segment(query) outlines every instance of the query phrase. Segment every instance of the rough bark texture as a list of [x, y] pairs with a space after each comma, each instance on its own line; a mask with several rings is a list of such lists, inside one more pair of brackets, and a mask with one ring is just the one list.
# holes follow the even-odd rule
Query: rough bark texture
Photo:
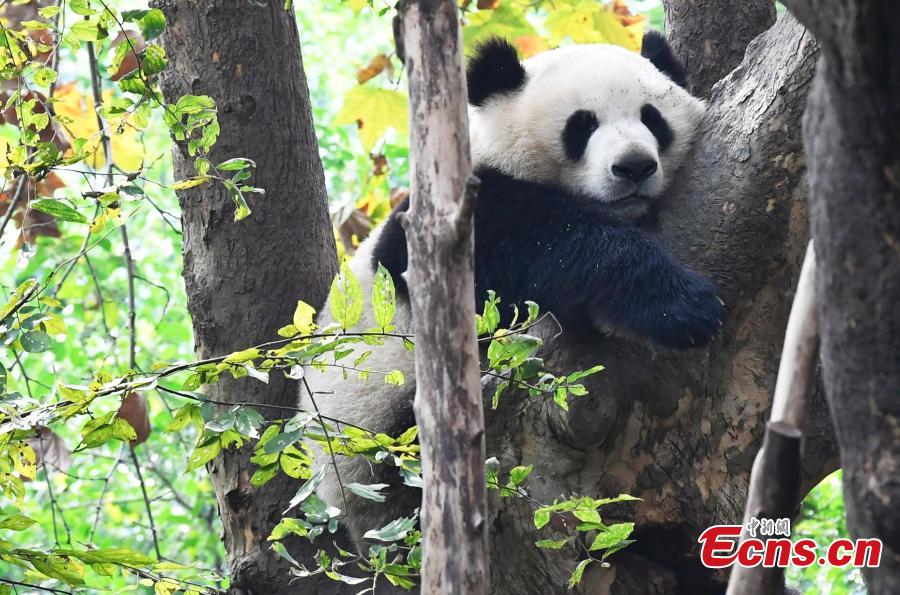
[[[162, 85], [169, 101], [183, 94], [205, 94], [215, 98], [222, 132], [211, 156], [214, 163], [237, 156], [255, 159], [258, 167], [253, 183], [267, 190], [264, 198], [249, 197], [252, 215], [242, 222], [233, 222], [235, 208], [221, 185], [209, 184], [180, 193], [184, 234], [184, 274], [198, 357], [216, 356], [272, 339], [277, 328], [289, 322], [299, 298], [315, 306], [323, 304], [336, 267], [336, 255], [327, 209], [324, 177], [313, 128], [307, 87], [300, 60], [299, 40], [293, 14], [277, 2], [262, 8], [241, 0], [190, 1], [186, 0], [158, 0], [169, 22], [164, 43], [170, 62]], [[286, 593], [289, 579], [287, 565], [270, 553], [266, 538], [298, 486], [282, 473], [258, 491], [248, 483], [253, 470], [249, 462], [250, 448], [220, 454], [209, 466], [220, 507], [233, 592]], [[274, 373], [268, 385], [251, 379], [223, 380], [209, 388], [210, 397], [218, 400], [262, 402], [274, 405], [295, 406], [297, 385]], [[192, 160], [183, 146], [175, 149], [175, 178], [189, 177], [193, 173]], [[280, 411], [259, 410], [283, 418]]]
[[[568, 416], [551, 403], [506, 397], [497, 412], [488, 416], [488, 454], [498, 456], [504, 469], [519, 464], [535, 464], [527, 485], [532, 496], [546, 502], [570, 492], [609, 497], [624, 492], [644, 499], [640, 503], [606, 511], [608, 519], [636, 520], [636, 543], [611, 558], [612, 568], [589, 565], [580, 591], [587, 593], [717, 593], [723, 590], [728, 574], [706, 571], [697, 558], [697, 536], [712, 523], [741, 523], [750, 469], [768, 419], [786, 322], [808, 239], [806, 191], [799, 123], [814, 70], [817, 49], [811, 36], [789, 15], [750, 45], [743, 63], [714, 89], [697, 146], [666, 201], [656, 233], [673, 252], [719, 282], [729, 312], [722, 334], [708, 349], [679, 353], [649, 349], [621, 339], [589, 342], [567, 334], [546, 344], [543, 354], [550, 370], [584, 369], [599, 362], [608, 368], [589, 384], [590, 395], [573, 403]], [[496, 515], [491, 518], [492, 592], [519, 595], [564, 592], [567, 575], [583, 555], [577, 548], [537, 551], [530, 504], [509, 498], [495, 503]], [[802, 494], [838, 465], [828, 414], [820, 398], [813, 406], [803, 467]]]
[[785, 2], [814, 32], [823, 48], [804, 123], [804, 139], [809, 156], [813, 230], [818, 260], [817, 290], [821, 303], [822, 355], [824, 382], [841, 452], [848, 525], [855, 538], [881, 538], [884, 545], [881, 567], [863, 570], [871, 594], [900, 593], [900, 457], [900, 262], [900, 34], [900, 4], [893, 0], [808, 0]]
[[424, 485], [421, 518], [423, 537], [422, 592], [428, 593], [486, 593], [488, 581], [487, 562], [484, 422], [481, 399], [479, 361], [474, 322], [473, 205], [478, 186], [468, 178], [471, 172], [465, 79], [462, 66], [462, 42], [454, 0], [406, 0], [399, 5], [398, 47], [402, 47], [409, 80], [412, 160], [411, 203], [405, 225], [409, 250], [409, 285], [416, 340], [416, 385], [415, 410], [421, 448]]
[[688, 71], [688, 88], [695, 95], [708, 98], [714, 84], [736, 67], [742, 60], [748, 43], [775, 23], [776, 10], [774, 0], [664, 0], [667, 36], [677, 56], [681, 59]]

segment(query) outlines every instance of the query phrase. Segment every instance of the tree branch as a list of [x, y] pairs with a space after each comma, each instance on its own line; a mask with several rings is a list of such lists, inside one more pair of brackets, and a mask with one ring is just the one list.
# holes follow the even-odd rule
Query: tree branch
[[[788, 322], [773, 402], [771, 420], [766, 426], [765, 438], [751, 470], [747, 501], [743, 521], [745, 528], [741, 536], [741, 542], [751, 537], [746, 528], [751, 519], [771, 519], [792, 518], [798, 505], [801, 474], [801, 447], [813, 393], [819, 338], [818, 310], [815, 297], [815, 255], [811, 241], [807, 250]], [[726, 595], [780, 595], [784, 589], [784, 568], [759, 566], [755, 567], [734, 566]]]
[[411, 200], [406, 226], [409, 255], [410, 300], [416, 335], [416, 382], [415, 413], [419, 429], [424, 483], [421, 520], [423, 536], [422, 593], [484, 593], [488, 592], [484, 429], [475, 325], [472, 216], [477, 185], [471, 173], [465, 79], [462, 66], [462, 50], [456, 3], [452, 0], [406, 0], [399, 5], [396, 31], [409, 77], [412, 167]]
[[774, 0], [743, 0], [736, 2], [729, 0], [664, 0], [667, 37], [676, 55], [684, 64], [688, 73], [688, 88], [693, 94], [706, 98], [710, 96], [713, 85], [734, 69], [742, 60], [748, 43], [772, 26], [776, 17]]

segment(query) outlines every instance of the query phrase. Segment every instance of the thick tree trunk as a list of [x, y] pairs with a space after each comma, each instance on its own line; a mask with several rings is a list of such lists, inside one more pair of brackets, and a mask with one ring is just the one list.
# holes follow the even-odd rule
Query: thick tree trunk
[[398, 47], [402, 48], [410, 89], [411, 153], [412, 160], [411, 205], [404, 222], [409, 249], [409, 286], [416, 341], [415, 355], [416, 375], [415, 411], [421, 448], [424, 485], [421, 518], [423, 537], [422, 592], [486, 594], [488, 581], [487, 562], [484, 422], [481, 399], [478, 349], [475, 330], [473, 206], [478, 184], [471, 176], [465, 79], [462, 66], [463, 52], [456, 3], [452, 0], [404, 0], [398, 7]]
[[[695, 150], [667, 199], [656, 231], [662, 242], [694, 267], [713, 276], [722, 287], [728, 315], [720, 337], [707, 349], [675, 353], [614, 339], [590, 343], [568, 334], [547, 343], [544, 355], [549, 368], [564, 371], [602, 363], [607, 369], [589, 383], [590, 395], [573, 403], [568, 416], [554, 406], [523, 397], [518, 405], [507, 397], [497, 412], [488, 416], [488, 455], [499, 456], [502, 465], [535, 464], [526, 486], [534, 498], [548, 503], [561, 494], [579, 493], [600, 497], [628, 493], [644, 501], [607, 511], [607, 517], [636, 521], [635, 544], [610, 558], [611, 568], [589, 565], [581, 589], [585, 593], [717, 593], [723, 591], [728, 574], [706, 571], [697, 558], [697, 537], [712, 523], [741, 523], [751, 465], [761, 442], [771, 403], [787, 318], [808, 239], [806, 194], [800, 120], [815, 65], [816, 44], [800, 25], [788, 16], [749, 45], [744, 62], [714, 89]], [[563, 592], [566, 578], [583, 554], [574, 546], [557, 550], [536, 550], [533, 540], [554, 536], [546, 531], [536, 536], [529, 503], [507, 497], [497, 504], [491, 527], [492, 592], [518, 595]], [[809, 423], [801, 489], [802, 494], [838, 465], [827, 409], [819, 397]], [[545, 329], [551, 338], [557, 329]]]
[[[184, 239], [184, 274], [198, 357], [221, 355], [272, 339], [277, 328], [289, 322], [299, 298], [317, 307], [323, 303], [336, 268], [336, 253], [327, 210], [324, 176], [318, 153], [305, 77], [301, 66], [299, 40], [293, 14], [277, 2], [262, 7], [240, 0], [157, 0], [169, 21], [164, 43], [170, 62], [162, 85], [169, 101], [183, 94], [205, 94], [215, 98], [222, 132], [211, 156], [214, 163], [233, 157], [248, 157], [259, 165], [253, 183], [267, 190], [264, 197], [250, 198], [251, 217], [234, 223], [234, 206], [220, 185], [209, 184], [180, 193]], [[220, 506], [233, 592], [288, 593], [289, 568], [269, 550], [266, 538], [299, 485], [281, 474], [257, 491], [248, 481], [254, 470], [249, 461], [250, 447], [225, 452], [208, 465]], [[296, 384], [273, 373], [268, 385], [252, 379], [222, 380], [210, 387], [210, 398], [226, 401], [250, 401], [289, 406], [297, 404]], [[193, 172], [192, 159], [181, 145], [175, 149], [175, 178], [189, 177]], [[279, 411], [261, 410], [264, 415], [283, 417]]]
[[664, 0], [667, 35], [675, 53], [683, 62], [688, 72], [688, 88], [695, 95], [708, 99], [713, 85], [741, 63], [748, 43], [771, 26], [775, 21], [776, 12], [774, 0], [743, 0], [736, 2], [729, 0]]
[[809, 156], [809, 174], [812, 196], [812, 225], [819, 265], [817, 289], [821, 305], [822, 357], [825, 387], [840, 446], [848, 526], [854, 538], [881, 538], [884, 548], [880, 568], [863, 569], [870, 593], [877, 595], [900, 593], [900, 480], [900, 247], [900, 14], [900, 5], [894, 0], [797, 0], [785, 3], [813, 30], [823, 49], [804, 122], [804, 138]]

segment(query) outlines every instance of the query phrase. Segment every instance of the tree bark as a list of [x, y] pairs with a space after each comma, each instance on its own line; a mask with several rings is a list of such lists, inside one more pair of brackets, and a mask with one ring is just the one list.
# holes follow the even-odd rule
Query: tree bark
[[[801, 475], [802, 440], [814, 394], [819, 343], [818, 310], [815, 294], [815, 254], [811, 242], [807, 249], [789, 319], [774, 394], [770, 421], [767, 425], [763, 442], [752, 467], [743, 522], [744, 528], [740, 537], [741, 542], [758, 535], [747, 528], [752, 519], [791, 519], [799, 505], [798, 492]], [[784, 591], [784, 567], [759, 565], [754, 567], [736, 565], [732, 568], [726, 595], [781, 595]], [[764, 541], [772, 536], [760, 534], [758, 538]]]
[[[743, 62], [715, 88], [695, 149], [667, 198], [655, 232], [669, 250], [719, 282], [728, 312], [722, 334], [709, 348], [681, 353], [649, 348], [621, 339], [591, 341], [568, 334], [546, 343], [543, 355], [549, 370], [565, 371], [603, 363], [607, 369], [587, 383], [591, 395], [572, 403], [567, 416], [553, 404], [506, 398], [498, 411], [488, 416], [488, 454], [498, 456], [504, 469], [519, 464], [535, 464], [526, 485], [532, 497], [548, 503], [561, 494], [578, 493], [601, 497], [627, 493], [644, 499], [641, 503], [607, 510], [607, 518], [636, 521], [635, 543], [610, 558], [611, 568], [589, 565], [580, 590], [585, 593], [718, 593], [724, 590], [728, 574], [709, 571], [699, 563], [697, 538], [708, 525], [741, 523], [750, 469], [768, 420], [786, 322], [808, 239], [805, 163], [800, 135], [800, 120], [815, 65], [816, 44], [790, 15], [750, 44]], [[530, 504], [507, 497], [498, 503], [491, 521], [492, 593], [519, 594], [562, 592], [569, 573], [583, 556], [575, 546], [558, 550], [537, 550], [533, 540], [554, 536], [546, 532], [535, 535]], [[837, 467], [837, 455], [828, 416], [820, 392], [809, 423], [800, 494]], [[552, 339], [557, 329], [547, 328], [544, 335]]]
[[728, 0], [664, 0], [667, 36], [675, 53], [682, 61], [688, 72], [688, 89], [697, 96], [708, 98], [713, 85], [734, 69], [742, 60], [748, 43], [775, 23], [776, 12], [774, 0], [743, 0], [739, 2]]
[[[318, 154], [306, 82], [300, 59], [300, 44], [293, 14], [277, 2], [261, 7], [239, 0], [156, 0], [169, 22], [164, 41], [170, 62], [162, 82], [165, 95], [170, 102], [185, 94], [207, 94], [216, 100], [221, 133], [210, 157], [214, 163], [235, 157], [253, 158], [258, 165], [253, 183], [267, 190], [264, 197], [248, 198], [253, 215], [240, 222], [233, 221], [234, 207], [221, 185], [209, 184], [180, 192], [184, 238], [184, 277], [195, 334], [195, 347], [199, 358], [227, 353], [272, 339], [277, 329], [290, 321], [299, 298], [318, 308], [324, 301], [336, 268], [336, 254], [327, 208], [323, 171]], [[280, 474], [259, 490], [249, 484], [251, 446], [223, 452], [208, 466], [219, 502], [233, 593], [290, 593], [288, 565], [271, 553], [265, 539], [298, 488], [298, 482]], [[260, 402], [294, 407], [297, 400], [297, 384], [273, 373], [267, 385], [253, 379], [224, 379], [209, 388], [209, 396], [215, 400]], [[193, 175], [192, 159], [183, 145], [174, 151], [176, 179]], [[278, 410], [260, 410], [265, 416], [284, 417]]]
[[900, 496], [900, 437], [900, 401], [897, 396], [900, 385], [900, 270], [900, 62], [900, 4], [892, 0], [797, 0], [785, 3], [816, 35], [823, 49], [804, 121], [804, 138], [809, 157], [813, 232], [818, 260], [817, 292], [820, 297], [824, 382], [840, 448], [848, 526], [854, 538], [881, 538], [884, 547], [880, 568], [862, 569], [870, 592], [876, 595], [900, 592], [900, 515], [896, 514]]
[[473, 205], [477, 191], [477, 180], [472, 178], [468, 131], [466, 84], [462, 66], [463, 53], [456, 3], [452, 0], [406, 0], [398, 6], [399, 42], [409, 80], [411, 135], [411, 205], [404, 222], [409, 250], [409, 286], [416, 341], [415, 355], [416, 373], [415, 415], [419, 429], [424, 484], [421, 517], [423, 537], [422, 591], [426, 593], [487, 593], [487, 562], [484, 422], [481, 399], [478, 349], [475, 330]]

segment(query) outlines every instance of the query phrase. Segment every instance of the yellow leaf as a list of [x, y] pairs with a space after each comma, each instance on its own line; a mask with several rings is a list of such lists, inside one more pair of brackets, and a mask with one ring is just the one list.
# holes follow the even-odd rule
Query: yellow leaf
[[36, 454], [32, 447], [26, 443], [21, 442], [13, 445], [12, 450], [14, 469], [22, 476], [33, 480], [36, 476]]
[[390, 128], [396, 130], [399, 140], [405, 142], [408, 134], [408, 99], [404, 94], [394, 90], [380, 88], [367, 85], [357, 85], [345, 96], [343, 105], [336, 117], [335, 124], [342, 125], [354, 123], [358, 125], [360, 138], [364, 149], [369, 152], [373, 149], [376, 143]]
[[551, 11], [545, 23], [550, 35], [550, 44], [556, 46], [567, 37], [576, 43], [600, 43], [602, 39], [600, 33], [596, 30], [595, 19], [596, 15], [601, 11], [600, 5], [593, 0], [583, 0], [573, 4], [560, 6]]
[[[594, 23], [603, 43], [614, 44], [636, 52], [640, 51], [640, 47], [643, 33], [643, 21], [638, 22], [628, 27], [622, 24], [618, 16], [610, 10], [599, 10], [595, 16]], [[636, 29], [640, 34], [635, 34]]]
[[48, 313], [42, 323], [44, 326], [47, 333], [52, 335], [66, 334], [66, 325], [63, 319], [56, 314]]
[[359, 14], [363, 8], [369, 5], [368, 0], [348, 0], [347, 3], [352, 10], [353, 10], [355, 14]]
[[499, 5], [494, 9], [483, 9], [467, 16], [463, 32], [466, 53], [470, 53], [478, 42], [487, 37], [496, 36], [511, 40], [515, 40], [524, 36], [536, 36], [537, 32], [525, 17], [525, 8], [512, 6], [508, 1]]
[[[57, 114], [65, 123], [63, 127], [71, 143], [77, 138], [88, 138], [85, 150], [91, 155], [87, 160], [92, 167], [99, 168], [105, 163], [105, 159], [98, 127], [93, 97], [82, 93], [74, 82], [56, 87], [54, 95], [55, 102], [54, 107]], [[127, 171], [134, 171], [140, 168], [143, 162], [144, 149], [139, 141], [139, 131], [128, 122], [129, 115], [112, 119], [107, 122], [107, 134], [109, 135], [115, 164], [120, 168]], [[108, 90], [103, 95], [103, 105], [111, 105], [113, 98], [113, 90]]]
[[313, 321], [315, 314], [315, 309], [301, 300], [298, 304], [293, 316], [293, 325], [299, 334], [304, 335], [310, 334], [316, 326]]
[[173, 190], [183, 190], [201, 185], [211, 179], [213, 179], [209, 176], [195, 176], [197, 177], [188, 178], [174, 183], [169, 187]]

